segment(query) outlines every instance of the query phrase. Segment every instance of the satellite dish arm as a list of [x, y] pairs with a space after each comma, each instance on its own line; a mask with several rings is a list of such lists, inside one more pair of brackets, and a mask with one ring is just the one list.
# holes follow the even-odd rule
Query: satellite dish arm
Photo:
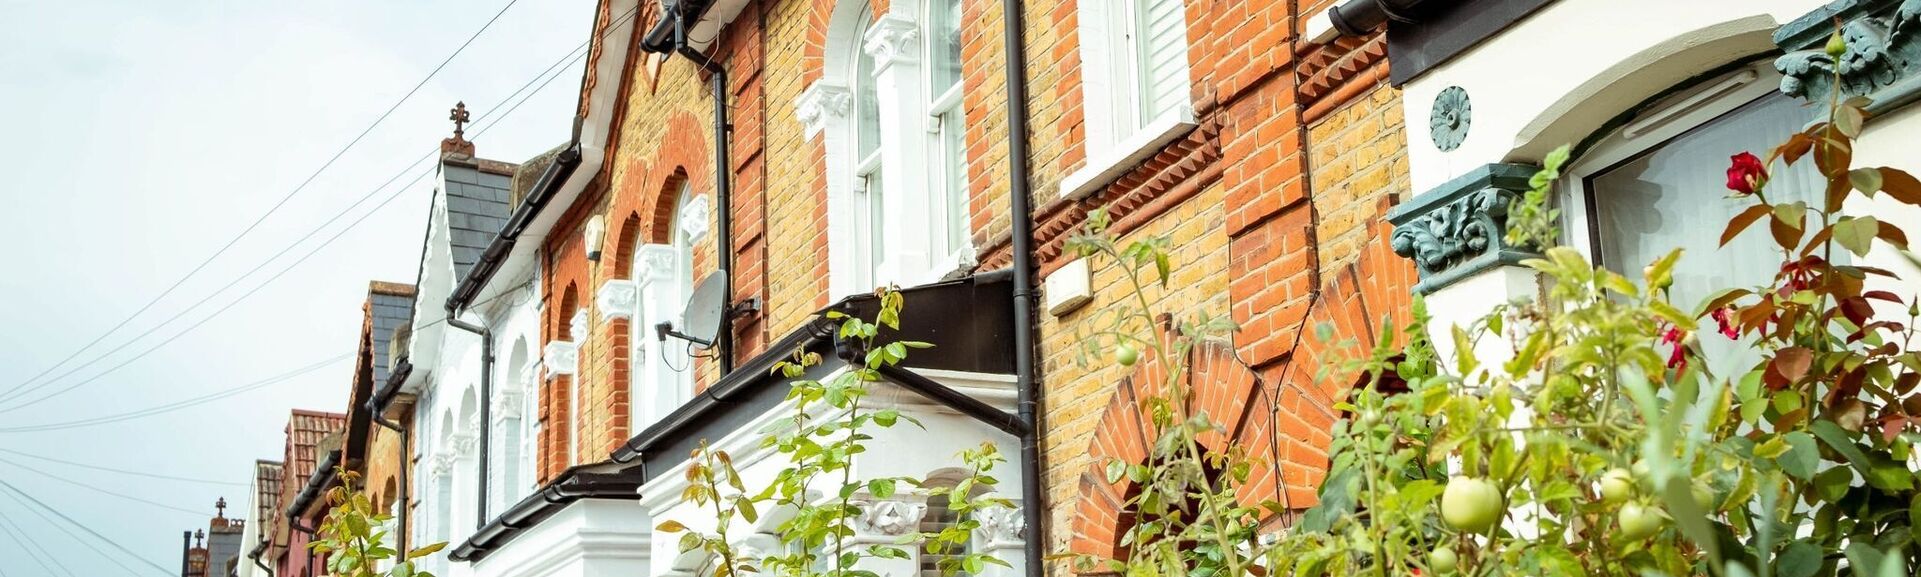
[[672, 321], [657, 323], [655, 329], [657, 336], [657, 340], [663, 342], [670, 336], [698, 344], [703, 348], [709, 348], [714, 345], [714, 341], [702, 339], [676, 331]]

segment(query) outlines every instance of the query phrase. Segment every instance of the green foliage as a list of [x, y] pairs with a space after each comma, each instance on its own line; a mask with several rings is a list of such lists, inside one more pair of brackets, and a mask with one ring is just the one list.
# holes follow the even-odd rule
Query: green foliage
[[[1729, 287], [1697, 304], [1670, 301], [1674, 274], [1688, 266], [1677, 250], [1647, 264], [1639, 282], [1591, 263], [1577, 250], [1560, 246], [1552, 192], [1568, 151], [1556, 150], [1510, 212], [1510, 243], [1535, 248], [1543, 256], [1523, 263], [1542, 280], [1539, 298], [1503, 304], [1468, 326], [1433, 327], [1417, 295], [1405, 327], [1383, 327], [1368, 353], [1321, 370], [1365, 377], [1336, 407], [1346, 416], [1331, 433], [1330, 465], [1315, 502], [1282, 531], [1261, 525], [1296, 509], [1280, 495], [1250, 503], [1239, 492], [1257, 466], [1239, 448], [1207, 449], [1206, 436], [1226, 429], [1205, 414], [1187, 414], [1187, 353], [1203, 339], [1222, 336], [1215, 321], [1174, 323], [1152, 313], [1149, 278], [1167, 279], [1163, 238], [1116, 246], [1099, 211], [1069, 249], [1116, 263], [1132, 283], [1135, 299], [1082, 335], [1082, 358], [1091, 362], [1118, 345], [1138, 347], [1164, 369], [1144, 399], [1152, 445], [1145, 463], [1105, 462], [1106, 480], [1139, 488], [1124, 506], [1135, 521], [1119, 539], [1121, 558], [1072, 556], [1080, 571], [1109, 571], [1129, 577], [1244, 575], [1329, 575], [1891, 577], [1921, 564], [1921, 481], [1912, 447], [1921, 437], [1921, 354], [1911, 350], [1921, 302], [1878, 287], [1904, 286], [1892, 271], [1845, 262], [1836, 249], [1860, 258], [1878, 245], [1920, 267], [1901, 229], [1868, 215], [1842, 213], [1848, 201], [1884, 195], [1902, 204], [1921, 207], [1921, 180], [1891, 167], [1851, 167], [1854, 141], [1867, 117], [1865, 98], [1829, 102], [1829, 122], [1817, 122], [1766, 154], [1734, 158], [1727, 186], [1752, 206], [1730, 220], [1722, 244], [1764, 220], [1782, 255], [1778, 275], [1756, 287]], [[1812, 161], [1827, 184], [1820, 202], [1769, 200], [1767, 167]], [[1712, 366], [1749, 363], [1746, 369], [1716, 375], [1698, 342], [1704, 338], [1733, 340], [1739, 351]]]
[[[313, 554], [326, 557], [326, 574], [333, 577], [433, 577], [432, 573], [415, 568], [418, 560], [442, 550], [447, 543], [438, 543], [414, 549], [402, 556], [387, 541], [389, 536], [385, 525], [392, 520], [391, 516], [378, 512], [368, 495], [358, 490], [359, 474], [340, 467], [335, 473], [342, 483], [326, 492], [326, 502], [331, 506], [308, 547]], [[384, 564], [392, 564], [384, 570], [379, 567]]]
[[[903, 545], [918, 541], [929, 554], [940, 555], [939, 569], [950, 575], [958, 572], [979, 573], [989, 564], [1006, 565], [990, 555], [965, 550], [979, 523], [974, 514], [983, 509], [1014, 506], [1011, 501], [982, 494], [1000, 481], [990, 474], [1004, 460], [994, 444], [985, 442], [958, 455], [966, 473], [951, 485], [904, 477], [855, 479], [854, 463], [867, 449], [873, 427], [890, 428], [904, 422], [920, 427], [919, 420], [867, 397], [882, 379], [879, 368], [901, 364], [912, 350], [933, 346], [917, 341], [882, 341], [883, 331], [898, 330], [904, 300], [899, 292], [886, 288], [875, 294], [881, 306], [872, 321], [831, 310], [826, 317], [839, 322], [838, 337], [856, 343], [864, 361], [823, 381], [804, 378], [809, 368], [822, 362], [817, 353], [798, 351], [791, 360], [777, 364], [774, 371], [793, 381], [786, 399], [792, 404], [793, 415], [769, 427], [761, 443], [789, 465], [775, 473], [769, 484], [750, 491], [728, 452], [703, 444], [694, 453], [682, 499], [710, 510], [712, 530], [694, 531], [678, 520], [660, 524], [658, 531], [680, 534], [679, 551], [704, 550], [709, 560], [701, 574], [722, 577], [758, 574], [788, 577], [879, 577], [861, 566], [863, 559], [911, 559]], [[926, 499], [943, 499], [960, 520], [937, 531], [917, 533], [900, 543], [858, 546], [848, 543], [862, 498], [887, 499], [905, 491]], [[773, 529], [783, 549], [754, 559], [741, 556], [733, 537], [736, 520], [756, 524], [763, 512], [776, 509], [793, 512]]]

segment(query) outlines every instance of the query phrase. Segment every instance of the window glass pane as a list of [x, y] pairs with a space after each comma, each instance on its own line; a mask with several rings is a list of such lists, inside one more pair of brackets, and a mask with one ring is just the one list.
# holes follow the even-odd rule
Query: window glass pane
[[930, 5], [929, 14], [930, 19], [927, 36], [929, 55], [930, 92], [927, 98], [936, 100], [960, 80], [960, 67], [961, 41], [959, 25], [960, 19], [960, 0], [937, 0]]
[[886, 261], [886, 230], [883, 173], [879, 167], [866, 176], [867, 226], [868, 240], [866, 248], [868, 255], [867, 271], [868, 283], [876, 285], [892, 279], [882, 279], [878, 272], [879, 266]]
[[[1690, 309], [1720, 289], [1753, 286], [1771, 281], [1783, 257], [1764, 226], [1754, 226], [1722, 248], [1718, 242], [1728, 220], [1755, 201], [1729, 197], [1725, 175], [1730, 156], [1750, 149], [1760, 155], [1802, 128], [1809, 119], [1809, 111], [1785, 95], [1771, 93], [1647, 152], [1592, 176], [1587, 181], [1594, 210], [1593, 223], [1598, 239], [1597, 257], [1603, 265], [1639, 282], [1643, 266], [1677, 247], [1686, 251], [1675, 271], [1671, 299], [1684, 309]], [[1811, 161], [1804, 161], [1786, 171], [1777, 163], [1766, 191], [1773, 202], [1805, 200], [1814, 205], [1822, 190], [1822, 182]], [[1702, 337], [1711, 358], [1729, 356], [1716, 348], [1734, 346], [1728, 340]], [[1713, 322], [1709, 320], [1704, 329], [1712, 335]]]

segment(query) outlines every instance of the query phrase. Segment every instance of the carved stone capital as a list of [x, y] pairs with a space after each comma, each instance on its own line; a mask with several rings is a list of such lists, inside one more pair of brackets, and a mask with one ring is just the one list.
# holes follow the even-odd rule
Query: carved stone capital
[[1414, 260], [1421, 278], [1413, 291], [1426, 294], [1493, 267], [1517, 264], [1534, 253], [1507, 244], [1508, 206], [1528, 188], [1528, 182], [1537, 169], [1531, 166], [1507, 164], [1489, 164], [1401, 204], [1389, 212], [1388, 219], [1395, 227], [1390, 241], [1395, 254]]
[[895, 12], [878, 17], [873, 25], [865, 32], [863, 40], [863, 49], [874, 58], [877, 70], [882, 70], [896, 63], [909, 63], [917, 61], [919, 53], [919, 27], [912, 18]]
[[698, 195], [691, 199], [682, 207], [676, 218], [681, 232], [688, 236], [690, 243], [700, 241], [711, 228], [710, 218], [712, 213], [711, 201], [708, 195]]
[[578, 351], [575, 343], [568, 341], [551, 341], [543, 348], [543, 364], [548, 370], [548, 377], [574, 375], [577, 367], [577, 355]]
[[984, 539], [988, 548], [997, 548], [1024, 543], [1026, 528], [1025, 518], [1020, 507], [989, 507], [977, 510], [972, 514], [980, 524], [977, 531]]
[[587, 310], [583, 308], [576, 311], [569, 321], [569, 326], [574, 343], [585, 342], [589, 334], [587, 329], [589, 328]]
[[[1884, 110], [1921, 98], [1921, 79], [1915, 78], [1921, 70], [1921, 40], [1917, 40], [1916, 32], [1921, 26], [1921, 0], [1884, 1], [1845, 0], [1829, 4], [1780, 28], [1774, 36], [1775, 43], [1787, 53], [1775, 60], [1775, 68], [1784, 74], [1780, 89], [1788, 95], [1825, 103], [1834, 87], [1836, 72], [1843, 95], [1871, 96], [1875, 101], [1870, 111]], [[1838, 57], [1827, 54], [1824, 48], [1837, 20], [1842, 21], [1841, 32], [1848, 49]]]
[[511, 391], [502, 389], [495, 392], [493, 402], [493, 413], [496, 424], [511, 419], [519, 419], [524, 408], [525, 393], [518, 391]]
[[853, 520], [853, 526], [857, 533], [870, 536], [900, 537], [917, 531], [920, 522], [927, 510], [926, 503], [918, 500], [888, 499], [858, 499], [851, 502], [861, 511]]
[[451, 474], [453, 468], [454, 456], [452, 453], [442, 452], [430, 456], [426, 459], [430, 476], [437, 478], [444, 478]]
[[637, 284], [645, 284], [670, 278], [674, 273], [677, 264], [675, 250], [671, 245], [661, 244], [645, 244], [638, 247], [634, 275]]
[[469, 429], [452, 436], [452, 444], [456, 455], [463, 456], [471, 456], [477, 447], [478, 435], [475, 430]]
[[625, 279], [610, 279], [604, 282], [596, 294], [596, 307], [600, 312], [603, 321], [631, 318], [635, 309], [638, 290], [634, 281]]
[[803, 124], [805, 137], [810, 140], [822, 133], [830, 123], [847, 118], [852, 106], [852, 95], [846, 87], [823, 80], [818, 80], [804, 90], [795, 100], [796, 117]]

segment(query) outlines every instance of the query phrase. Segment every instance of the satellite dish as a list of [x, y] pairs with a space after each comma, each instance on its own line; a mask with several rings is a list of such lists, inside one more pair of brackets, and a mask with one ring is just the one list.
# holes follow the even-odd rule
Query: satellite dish
[[692, 342], [704, 349], [712, 347], [722, 327], [726, 305], [724, 290], [724, 280], [718, 271], [710, 274], [697, 283], [681, 316], [683, 326], [678, 331], [672, 322], [664, 322], [655, 326], [660, 340], [671, 336]]

